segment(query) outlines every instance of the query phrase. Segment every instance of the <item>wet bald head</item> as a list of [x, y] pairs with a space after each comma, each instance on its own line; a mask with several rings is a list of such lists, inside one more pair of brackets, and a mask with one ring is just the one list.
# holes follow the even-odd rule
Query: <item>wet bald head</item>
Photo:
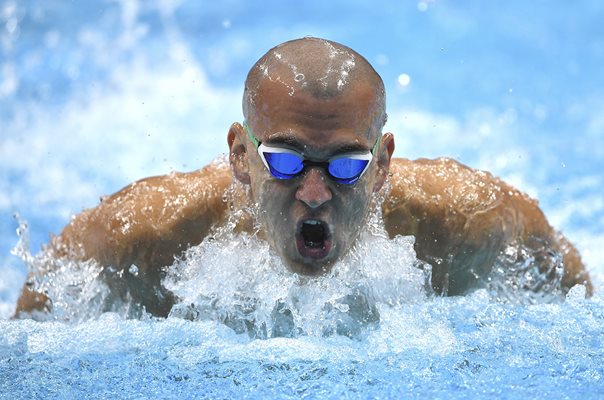
[[246, 119], [250, 120], [250, 114], [256, 109], [256, 97], [261, 87], [268, 83], [277, 83], [283, 85], [287, 92], [291, 96], [298, 91], [306, 92], [318, 100], [325, 100], [346, 94], [360, 85], [366, 85], [374, 92], [376, 109], [375, 114], [375, 122], [380, 130], [386, 121], [384, 84], [381, 78], [365, 58], [352, 49], [338, 43], [318, 38], [304, 38], [283, 43], [271, 49], [257, 61], [250, 71], [246, 80], [243, 101], [243, 112]]

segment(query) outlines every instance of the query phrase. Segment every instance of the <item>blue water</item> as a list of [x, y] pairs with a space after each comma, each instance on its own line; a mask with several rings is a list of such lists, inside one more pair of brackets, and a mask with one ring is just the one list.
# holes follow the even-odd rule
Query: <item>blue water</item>
[[[85, 3], [0, 0], [0, 371], [0, 398], [162, 397], [258, 398], [477, 397], [523, 398], [527, 397], [594, 398], [604, 395], [604, 302], [601, 295], [604, 283], [604, 91], [604, 6], [597, 0], [568, 2], [510, 1], [501, 4], [472, 1], [283, 2], [203, 1], [89, 1]], [[308, 35], [321, 36], [344, 43], [364, 54], [384, 78], [388, 95], [389, 130], [396, 134], [396, 157], [453, 157], [473, 167], [489, 170], [538, 199], [549, 220], [579, 248], [595, 283], [596, 295], [586, 301], [577, 287], [565, 303], [503, 303], [484, 290], [462, 298], [437, 298], [416, 288], [421, 279], [410, 272], [412, 253], [399, 257], [402, 287], [389, 288], [390, 298], [375, 299], [381, 321], [363, 326], [352, 335], [325, 332], [331, 321], [313, 325], [308, 315], [325, 316], [324, 304], [341, 307], [336, 298], [347, 293], [334, 277], [322, 282], [335, 297], [321, 299], [314, 309], [312, 287], [296, 308], [305, 336], [258, 339], [225, 326], [216, 315], [190, 322], [180, 318], [127, 320], [119, 312], [64, 322], [8, 321], [26, 273], [26, 264], [9, 252], [17, 243], [15, 212], [28, 223], [34, 253], [66, 224], [71, 215], [96, 204], [100, 198], [141, 177], [201, 167], [226, 150], [226, 132], [231, 122], [241, 120], [241, 89], [248, 69], [265, 51], [279, 42]], [[294, 281], [279, 286], [288, 300], [301, 295]], [[200, 278], [199, 264], [222, 270], [199, 253], [191, 281]], [[383, 288], [384, 276], [361, 280], [369, 291]], [[390, 243], [381, 243], [368, 259], [396, 252]], [[228, 288], [222, 288], [223, 311], [236, 306]], [[181, 295], [200, 301], [186, 284]], [[263, 300], [261, 279], [252, 293]]]

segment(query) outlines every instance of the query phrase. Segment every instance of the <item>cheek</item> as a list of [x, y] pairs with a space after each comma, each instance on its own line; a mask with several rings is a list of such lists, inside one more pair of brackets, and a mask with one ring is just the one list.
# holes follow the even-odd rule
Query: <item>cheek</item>
[[259, 181], [254, 184], [252, 188], [252, 196], [259, 206], [260, 212], [259, 219], [262, 225], [270, 232], [277, 232], [288, 227], [289, 218], [289, 214], [288, 210], [292, 203], [294, 197], [291, 190], [274, 179]]
[[274, 191], [273, 186], [268, 178], [264, 165], [258, 162], [250, 162], [250, 180], [252, 200], [262, 207], [260, 209], [267, 209], [263, 207], [270, 204], [271, 197], [270, 193]]
[[364, 222], [369, 209], [369, 204], [371, 200], [371, 194], [366, 187], [358, 187], [348, 192], [338, 194], [342, 201], [341, 200], [339, 207], [337, 207], [340, 221], [343, 228], [341, 232], [347, 236], [353, 236], [357, 234]]

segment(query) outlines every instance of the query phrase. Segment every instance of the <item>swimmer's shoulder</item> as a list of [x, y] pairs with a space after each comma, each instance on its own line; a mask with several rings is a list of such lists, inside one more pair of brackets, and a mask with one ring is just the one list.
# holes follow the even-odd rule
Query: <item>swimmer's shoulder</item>
[[488, 172], [472, 168], [450, 158], [442, 157], [434, 159], [421, 158], [413, 160], [398, 158], [392, 160], [390, 170], [390, 181], [392, 189], [390, 197], [399, 201], [418, 201], [432, 203], [442, 203], [461, 212], [478, 212], [488, 210], [509, 199], [515, 197], [522, 198], [522, 201], [531, 202], [536, 206], [537, 202], [505, 182]]
[[193, 201], [198, 197], [210, 197], [222, 194], [231, 182], [232, 178], [231, 172], [227, 162], [220, 158], [215, 160], [203, 168], [189, 172], [172, 172], [168, 174], [148, 177], [133, 182], [112, 195], [101, 198], [101, 203], [137, 202], [143, 199], [154, 199], [167, 201], [166, 206], [170, 206], [170, 200], [175, 201], [174, 197], [180, 196]]
[[[219, 158], [202, 169], [190, 172], [174, 172], [164, 175], [145, 178], [128, 185], [112, 195], [103, 197], [98, 205], [73, 217], [61, 234], [54, 242], [56, 246], [63, 250], [58, 253], [73, 253], [74, 249], [78, 251], [81, 258], [94, 258], [103, 263], [116, 263], [115, 256], [121, 249], [153, 246], [158, 243], [165, 245], [173, 243], [176, 248], [200, 242], [212, 226], [223, 221], [226, 213], [227, 205], [224, 199], [224, 193], [231, 183], [232, 179], [228, 163]], [[169, 253], [175, 251], [171, 247]]]
[[434, 230], [440, 230], [455, 232], [464, 232], [465, 236], [480, 237], [486, 232], [501, 231], [503, 236], [510, 238], [530, 234], [549, 235], [552, 230], [535, 200], [488, 172], [471, 168], [451, 158], [423, 159], [416, 160], [396, 159], [391, 163], [390, 178], [391, 191], [383, 206], [384, 215], [388, 221], [388, 215], [397, 216], [395, 220], [419, 221], [414, 228], [406, 229], [412, 232], [417, 231], [429, 221]]

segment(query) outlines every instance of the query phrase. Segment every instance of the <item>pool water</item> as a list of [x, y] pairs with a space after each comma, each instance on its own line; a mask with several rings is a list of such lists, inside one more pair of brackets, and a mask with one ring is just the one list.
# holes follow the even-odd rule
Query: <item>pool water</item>
[[[270, 1], [260, 6], [248, 2], [138, 1], [90, 1], [76, 7], [68, 3], [0, 0], [0, 398], [411, 398], [526, 397], [598, 398], [604, 395], [604, 249], [604, 126], [603, 109], [604, 7], [597, 0], [559, 3], [511, 1], [502, 6], [473, 0], [461, 5], [446, 1], [375, 2], [371, 4], [311, 1], [298, 4]], [[310, 34], [343, 42], [365, 55], [383, 77], [388, 95], [389, 130], [395, 133], [398, 158], [450, 156], [473, 167], [488, 170], [538, 199], [550, 222], [578, 246], [594, 282], [595, 296], [585, 300], [583, 287], [539, 297], [502, 289], [496, 276], [491, 284], [464, 297], [436, 297], [425, 284], [430, 270], [414, 257], [412, 237], [384, 238], [375, 219], [363, 234], [363, 242], [329, 276], [306, 280], [288, 273], [267, 245], [252, 236], [222, 234], [190, 250], [185, 259], [175, 262], [164, 284], [182, 299], [168, 319], [155, 319], [125, 303], [103, 313], [106, 289], [96, 277], [99, 265], [58, 261], [61, 272], [37, 282], [52, 292], [57, 306], [48, 321], [9, 320], [29, 266], [42, 264], [46, 255], [39, 249], [78, 212], [134, 180], [146, 176], [199, 168], [226, 151], [226, 132], [231, 122], [241, 120], [242, 85], [248, 69], [267, 49], [283, 41]]]
[[[112, 312], [102, 312], [109, 291], [98, 277], [100, 270], [95, 264], [55, 260], [56, 272], [38, 279], [35, 286], [46, 290], [54, 300], [53, 314], [43, 316], [46, 322], [22, 321], [1, 321], [3, 392], [12, 396], [56, 396], [68, 398], [117, 394], [124, 397], [266, 397], [271, 398], [324, 397], [460, 397], [493, 395], [509, 397], [597, 395], [602, 389], [604, 310], [601, 294], [587, 301], [584, 286], [575, 286], [564, 298], [538, 297], [533, 293], [509, 289], [504, 296], [497, 285], [482, 288], [464, 297], [440, 297], [429, 289], [429, 267], [422, 266], [415, 257], [412, 236], [388, 240], [378, 228], [362, 232], [362, 240], [327, 276], [307, 279], [290, 273], [265, 242], [248, 235], [236, 235], [228, 231], [217, 232], [214, 238], [190, 249], [184, 258], [175, 262], [163, 283], [181, 299], [167, 319], [156, 319], [130, 304], [112, 304]], [[31, 265], [50, 262], [43, 253], [25, 257]], [[124, 273], [137, 274], [136, 268]]]

